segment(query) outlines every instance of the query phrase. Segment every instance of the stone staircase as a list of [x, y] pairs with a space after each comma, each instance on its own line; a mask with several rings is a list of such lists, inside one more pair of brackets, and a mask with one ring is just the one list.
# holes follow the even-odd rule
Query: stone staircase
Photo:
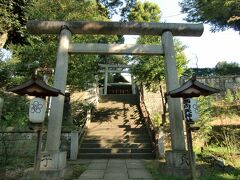
[[141, 119], [138, 107], [138, 101], [136, 95], [121, 94], [123, 95], [108, 95], [101, 97], [97, 112], [96, 111], [95, 116], [89, 125], [86, 133], [80, 146], [79, 151], [78, 158], [87, 159], [96, 158], [94, 159], [103, 158], [125, 158], [146, 159], [150, 159], [154, 158], [154, 154], [148, 134], [144, 124]]

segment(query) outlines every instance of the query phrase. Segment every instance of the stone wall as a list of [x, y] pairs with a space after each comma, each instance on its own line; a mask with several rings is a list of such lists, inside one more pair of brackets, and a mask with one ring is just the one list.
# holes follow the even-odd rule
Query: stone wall
[[92, 104], [94, 104], [96, 107], [98, 103], [98, 96], [99, 90], [96, 84], [90, 84], [88, 85], [89, 87], [85, 90], [81, 91], [77, 91], [71, 92], [71, 102], [74, 102], [79, 101], [83, 103]]
[[[197, 77], [197, 80], [200, 81], [200, 82], [219, 89], [221, 94], [224, 95], [227, 89], [229, 89], [233, 92], [237, 90], [240, 91], [240, 77], [239, 75], [235, 75], [233, 76], [219, 76], [201, 77]], [[144, 101], [150, 114], [152, 117], [157, 113], [163, 114], [163, 106], [162, 99], [160, 91], [155, 92], [151, 92], [147, 90], [144, 88]]]
[[[10, 157], [34, 157], [36, 149], [37, 134], [28, 130], [22, 131], [13, 130], [8, 132], [4, 131], [5, 132], [0, 132], [0, 161], [7, 156]], [[70, 154], [71, 132], [63, 132], [61, 135], [61, 141], [60, 150], [62, 151], [66, 151], [69, 158]], [[46, 138], [46, 133], [43, 133], [43, 149], [44, 149]]]
[[230, 89], [232, 91], [240, 90], [240, 77], [239, 75], [235, 75], [233, 76], [219, 76], [201, 77], [197, 77], [197, 80], [203, 83], [214, 87], [220, 89], [222, 95], [228, 89]]
[[144, 101], [147, 109], [150, 114], [150, 117], [153, 118], [158, 114], [163, 114], [163, 106], [162, 97], [160, 91], [154, 92], [149, 91], [145, 88], [144, 87], [143, 93], [144, 97]]
[[34, 152], [36, 148], [36, 137], [35, 133], [0, 133], [0, 157], [9, 156], [17, 156], [15, 155], [22, 156], [34, 156]]

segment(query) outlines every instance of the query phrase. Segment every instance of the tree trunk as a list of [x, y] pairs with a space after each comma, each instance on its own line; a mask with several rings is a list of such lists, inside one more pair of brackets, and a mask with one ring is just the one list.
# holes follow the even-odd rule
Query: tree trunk
[[8, 36], [8, 32], [4, 32], [0, 34], [0, 48], [3, 48], [7, 40]]

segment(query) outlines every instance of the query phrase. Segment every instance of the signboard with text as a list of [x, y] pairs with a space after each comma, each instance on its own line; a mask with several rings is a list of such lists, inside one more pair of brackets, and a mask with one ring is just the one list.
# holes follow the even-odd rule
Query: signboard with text
[[197, 100], [192, 98], [185, 98], [184, 101], [184, 108], [185, 120], [188, 122], [194, 122], [199, 119], [198, 110], [197, 104]]

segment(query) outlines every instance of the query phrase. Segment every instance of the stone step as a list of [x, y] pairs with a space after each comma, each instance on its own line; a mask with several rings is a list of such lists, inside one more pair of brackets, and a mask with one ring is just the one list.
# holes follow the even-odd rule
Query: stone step
[[142, 122], [141, 117], [135, 115], [131, 116], [132, 115], [127, 116], [123, 115], [119, 117], [106, 117], [106, 116], [100, 119], [99, 118], [97, 119], [92, 118], [91, 122], [97, 122], [101, 123], [106, 122]]
[[154, 159], [155, 157], [154, 153], [79, 153], [78, 156], [79, 159], [106, 159], [104, 158], [108, 159], [112, 158], [125, 159]]
[[97, 143], [83, 143], [81, 144], [81, 148], [150, 148], [152, 147], [150, 143], [146, 142], [147, 143], [109, 143], [109, 142], [107, 143], [101, 142], [101, 144]]
[[103, 132], [107, 133], [116, 132], [128, 132], [139, 133], [146, 132], [146, 130], [145, 126], [137, 126], [129, 128], [127, 126], [126, 128], [117, 126], [113, 127], [103, 126], [104, 127], [100, 126], [96, 126], [98, 127], [89, 127], [87, 130], [87, 132]]
[[107, 139], [118, 139], [116, 138], [120, 139], [137, 138], [142, 138], [149, 139], [149, 134], [148, 136], [147, 132], [138, 133], [124, 132], [118, 132], [114, 131], [110, 132], [93, 132], [91, 131], [86, 133], [85, 138], [96, 139], [96, 138]]
[[135, 132], [127, 131], [88, 131], [85, 136], [87, 137], [88, 136], [95, 136], [110, 137], [115, 138], [117, 134], [117, 137], [121, 136], [122, 137], [130, 136], [143, 137], [148, 137], [148, 135], [146, 131], [139, 131]]
[[138, 103], [138, 97], [137, 95], [127, 94], [113, 94], [115, 95], [110, 94], [108, 95], [100, 96], [99, 101], [100, 103], [107, 102], [111, 102], [111, 101], [115, 102], [132, 104], [134, 105]]
[[[104, 129], [107, 131], [110, 130], [117, 130], [115, 131], [119, 130], [119, 131], [123, 130], [127, 130], [131, 131], [131, 129], [133, 129], [132, 131], [140, 131], [145, 129], [145, 125], [131, 125], [131, 128], [125, 128], [122, 126], [123, 127], [119, 127], [122, 125], [111, 125], [103, 124], [105, 125], [101, 125], [97, 126], [99, 125], [92, 126], [88, 126], [88, 131], [93, 131], [98, 130], [100, 131]], [[137, 130], [138, 128], [140, 130]], [[135, 128], [136, 130], [134, 130]]]
[[147, 138], [136, 138], [128, 139], [130, 138], [126, 139], [103, 139], [99, 138], [95, 139], [84, 138], [83, 142], [81, 143], [92, 143], [99, 144], [99, 147], [103, 142], [103, 144], [110, 143], [130, 143], [128, 144], [137, 143], [146, 143], [150, 142], [150, 139], [149, 138], [145, 139]]
[[98, 126], [101, 127], [112, 127], [116, 126], [114, 127], [125, 126], [123, 125], [128, 126], [132, 126], [130, 127], [138, 126], [142, 126], [145, 124], [142, 122], [124, 122], [118, 121], [120, 122], [91, 122], [89, 126], [88, 126], [89, 128]]
[[108, 95], [100, 97], [100, 102], [96, 113], [88, 127], [87, 131], [79, 149], [79, 153], [78, 157], [82, 159], [97, 158], [95, 159], [104, 158], [114, 158], [153, 159], [154, 155], [150, 139], [139, 111], [138, 105], [138, 97], [135, 95], [117, 95]]
[[146, 131], [146, 130], [145, 126], [136, 126], [138, 127], [127, 125], [117, 125], [119, 126], [112, 127], [108, 127], [96, 126], [88, 127], [88, 131], [92, 131], [96, 132], [99, 131], [99, 132], [103, 131], [107, 132], [114, 131], [124, 131], [135, 132], [139, 132]]
[[124, 135], [126, 134], [121, 134], [117, 133], [113, 134], [106, 133], [97, 135], [93, 135], [86, 133], [88, 134], [86, 134], [84, 139], [94, 139], [98, 140], [111, 139], [124, 139], [122, 140], [130, 139], [128, 140], [135, 139], [133, 140], [142, 139], [149, 140], [149, 137], [147, 133], [141, 134], [135, 134], [127, 135], [129, 134]]
[[152, 148], [80, 148], [79, 151], [79, 153], [152, 153]]
[[122, 134], [126, 133], [137, 134], [145, 133], [148, 131], [144, 129], [135, 130], [121, 129], [117, 128], [113, 128], [111, 129], [89, 129], [85, 132], [90, 133], [97, 133], [112, 134], [118, 134], [116, 133]]

